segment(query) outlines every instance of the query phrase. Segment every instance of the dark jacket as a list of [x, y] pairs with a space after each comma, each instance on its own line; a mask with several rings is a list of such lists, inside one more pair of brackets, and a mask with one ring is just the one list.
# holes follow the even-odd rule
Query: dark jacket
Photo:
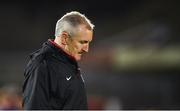
[[49, 40], [43, 44], [42, 48], [35, 52], [30, 55], [30, 59], [28, 63], [24, 73], [25, 79], [23, 86], [23, 108], [26, 109], [78, 109], [82, 109], [86, 110], [87, 108], [87, 99], [83, 79], [80, 73], [80, 71], [77, 62], [70, 56], [69, 56], [63, 51], [58, 47], [56, 45], [52, 40]]

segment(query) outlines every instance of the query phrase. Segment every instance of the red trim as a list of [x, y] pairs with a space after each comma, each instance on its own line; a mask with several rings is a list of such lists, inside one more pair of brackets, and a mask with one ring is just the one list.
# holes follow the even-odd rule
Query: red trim
[[75, 61], [77, 60], [72, 56], [67, 53], [56, 43], [55, 43], [53, 39], [48, 39], [49, 42], [56, 47], [62, 52], [69, 57], [69, 58], [74, 60]]

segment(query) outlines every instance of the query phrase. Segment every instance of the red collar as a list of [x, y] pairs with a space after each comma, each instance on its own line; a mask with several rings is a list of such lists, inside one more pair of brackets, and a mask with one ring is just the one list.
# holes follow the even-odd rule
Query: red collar
[[57, 48], [59, 49], [59, 51], [63, 52], [63, 53], [69, 57], [69, 58], [74, 60], [75, 61], [77, 60], [72, 56], [65, 52], [58, 44], [54, 42], [54, 39], [48, 39], [49, 42]]

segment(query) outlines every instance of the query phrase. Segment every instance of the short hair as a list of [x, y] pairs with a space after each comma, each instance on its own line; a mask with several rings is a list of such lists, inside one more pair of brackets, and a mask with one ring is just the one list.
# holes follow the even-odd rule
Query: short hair
[[85, 15], [80, 13], [76, 11], [72, 11], [68, 13], [67, 13], [61, 18], [57, 21], [56, 26], [55, 33], [55, 37], [56, 37], [62, 33], [63, 32], [67, 32], [70, 36], [74, 36], [76, 33], [77, 27], [82, 24], [85, 25], [88, 30], [92, 30], [94, 29], [94, 25], [91, 22]]

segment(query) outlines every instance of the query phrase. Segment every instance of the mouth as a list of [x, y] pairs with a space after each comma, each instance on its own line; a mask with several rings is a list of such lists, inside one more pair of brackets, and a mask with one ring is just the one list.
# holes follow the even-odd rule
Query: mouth
[[82, 53], [79, 53], [79, 55], [82, 55]]
[[78, 54], [82, 55], [83, 53], [84, 52], [79, 52]]
[[82, 55], [86, 53], [85, 51], [82, 51], [77, 54]]

